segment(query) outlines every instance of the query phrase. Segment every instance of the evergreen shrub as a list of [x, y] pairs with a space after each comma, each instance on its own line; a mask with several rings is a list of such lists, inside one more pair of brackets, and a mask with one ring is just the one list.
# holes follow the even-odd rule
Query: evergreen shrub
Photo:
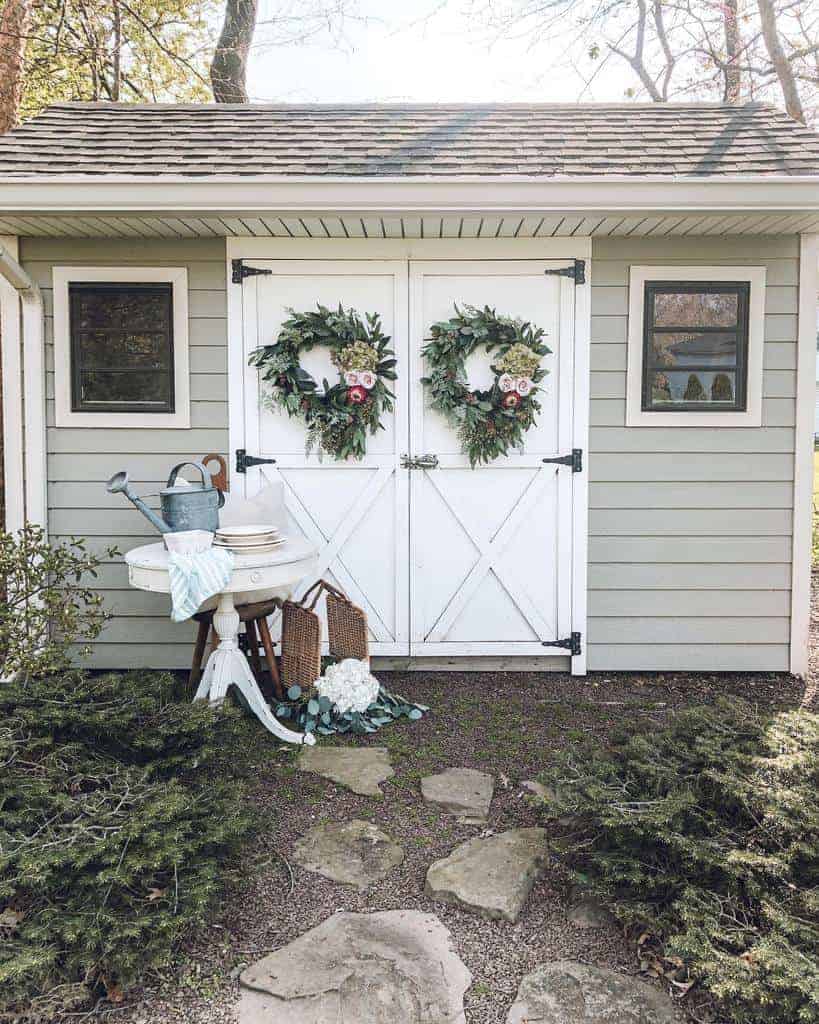
[[565, 753], [545, 777], [550, 793], [548, 817], [573, 816], [573, 828], [565, 848], [579, 882], [592, 888], [624, 922], [657, 939], [670, 962], [682, 963], [718, 1002], [722, 1016], [741, 1024], [792, 1024], [819, 1020], [819, 716], [804, 710], [765, 714], [738, 700], [720, 700], [716, 705], [678, 712], [665, 728], [629, 726], [604, 747]]
[[226, 859], [238, 851], [254, 827], [242, 797], [241, 761], [236, 752], [248, 748], [248, 722], [239, 711], [177, 698], [173, 676], [154, 672], [91, 676], [78, 673], [0, 686], [0, 1007], [8, 1012], [25, 1006], [32, 997], [76, 985], [115, 998], [148, 968], [166, 964], [184, 931], [202, 922], [219, 887]]

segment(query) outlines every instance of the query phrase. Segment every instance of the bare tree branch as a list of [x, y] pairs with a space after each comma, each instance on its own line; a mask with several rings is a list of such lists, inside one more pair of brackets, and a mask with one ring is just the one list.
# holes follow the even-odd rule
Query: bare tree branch
[[793, 70], [785, 54], [777, 27], [777, 17], [772, 0], [757, 0], [761, 19], [762, 33], [769, 56], [778, 78], [785, 102], [786, 110], [791, 117], [804, 123], [805, 116]]

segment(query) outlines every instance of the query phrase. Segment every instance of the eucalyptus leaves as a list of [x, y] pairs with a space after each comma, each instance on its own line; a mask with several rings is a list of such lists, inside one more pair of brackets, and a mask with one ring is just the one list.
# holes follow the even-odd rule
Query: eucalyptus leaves
[[325, 735], [350, 732], [360, 734], [372, 733], [382, 726], [402, 717], [417, 721], [429, 710], [426, 706], [412, 703], [385, 690], [370, 672], [367, 663], [355, 659], [345, 659], [327, 667], [310, 692], [305, 692], [296, 684], [287, 690], [288, 701], [279, 703], [274, 710], [279, 718], [288, 719], [305, 732]]
[[[497, 314], [494, 309], [454, 305], [455, 315], [448, 320], [435, 323], [430, 327], [430, 337], [422, 352], [430, 368], [429, 375], [421, 379], [430, 389], [432, 407], [442, 413], [457, 429], [462, 448], [473, 468], [480, 463], [488, 463], [523, 445], [525, 432], [532, 426], [541, 407], [537, 399], [538, 386], [548, 372], [541, 365], [541, 359], [552, 351], [543, 343], [544, 331], [528, 322]], [[488, 390], [470, 389], [467, 383], [465, 365], [467, 359], [481, 345], [487, 353], [498, 352], [491, 368], [496, 378]]]
[[[350, 458], [360, 459], [366, 454], [366, 436], [382, 429], [381, 416], [392, 409], [394, 396], [386, 382], [396, 379], [394, 353], [388, 346], [390, 338], [383, 333], [379, 315], [366, 313], [363, 319], [355, 309], [344, 309], [341, 303], [335, 311], [318, 304], [316, 311], [298, 312], [290, 309], [275, 342], [256, 348], [248, 361], [262, 371], [262, 380], [271, 387], [266, 399], [269, 405], [281, 408], [290, 416], [302, 417], [307, 425], [306, 450], [316, 448], [340, 461]], [[300, 354], [317, 346], [330, 347], [332, 363], [339, 371], [339, 380], [332, 386], [325, 378], [322, 391], [315, 380], [300, 364]]]

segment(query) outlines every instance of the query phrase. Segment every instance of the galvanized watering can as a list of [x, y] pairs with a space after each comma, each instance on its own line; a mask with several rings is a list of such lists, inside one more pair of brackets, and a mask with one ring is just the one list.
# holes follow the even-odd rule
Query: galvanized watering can
[[[123, 493], [162, 534], [194, 530], [203, 530], [215, 532], [219, 524], [218, 511], [225, 503], [224, 494], [213, 486], [210, 473], [203, 464], [196, 462], [184, 462], [171, 469], [166, 488], [159, 492], [161, 508], [161, 518], [152, 510], [130, 489], [128, 473], [123, 470], [111, 477], [105, 486], [110, 493]], [[192, 466], [201, 473], [203, 483], [177, 484], [177, 475], [184, 466]]]

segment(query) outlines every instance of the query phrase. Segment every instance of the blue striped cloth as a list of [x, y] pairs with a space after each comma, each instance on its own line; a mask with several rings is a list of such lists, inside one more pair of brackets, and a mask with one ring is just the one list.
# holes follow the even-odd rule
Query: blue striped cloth
[[171, 617], [176, 623], [191, 618], [205, 600], [223, 591], [231, 576], [234, 564], [234, 557], [230, 551], [219, 548], [211, 548], [205, 551], [193, 553], [170, 553], [168, 566], [170, 581], [172, 606]]

